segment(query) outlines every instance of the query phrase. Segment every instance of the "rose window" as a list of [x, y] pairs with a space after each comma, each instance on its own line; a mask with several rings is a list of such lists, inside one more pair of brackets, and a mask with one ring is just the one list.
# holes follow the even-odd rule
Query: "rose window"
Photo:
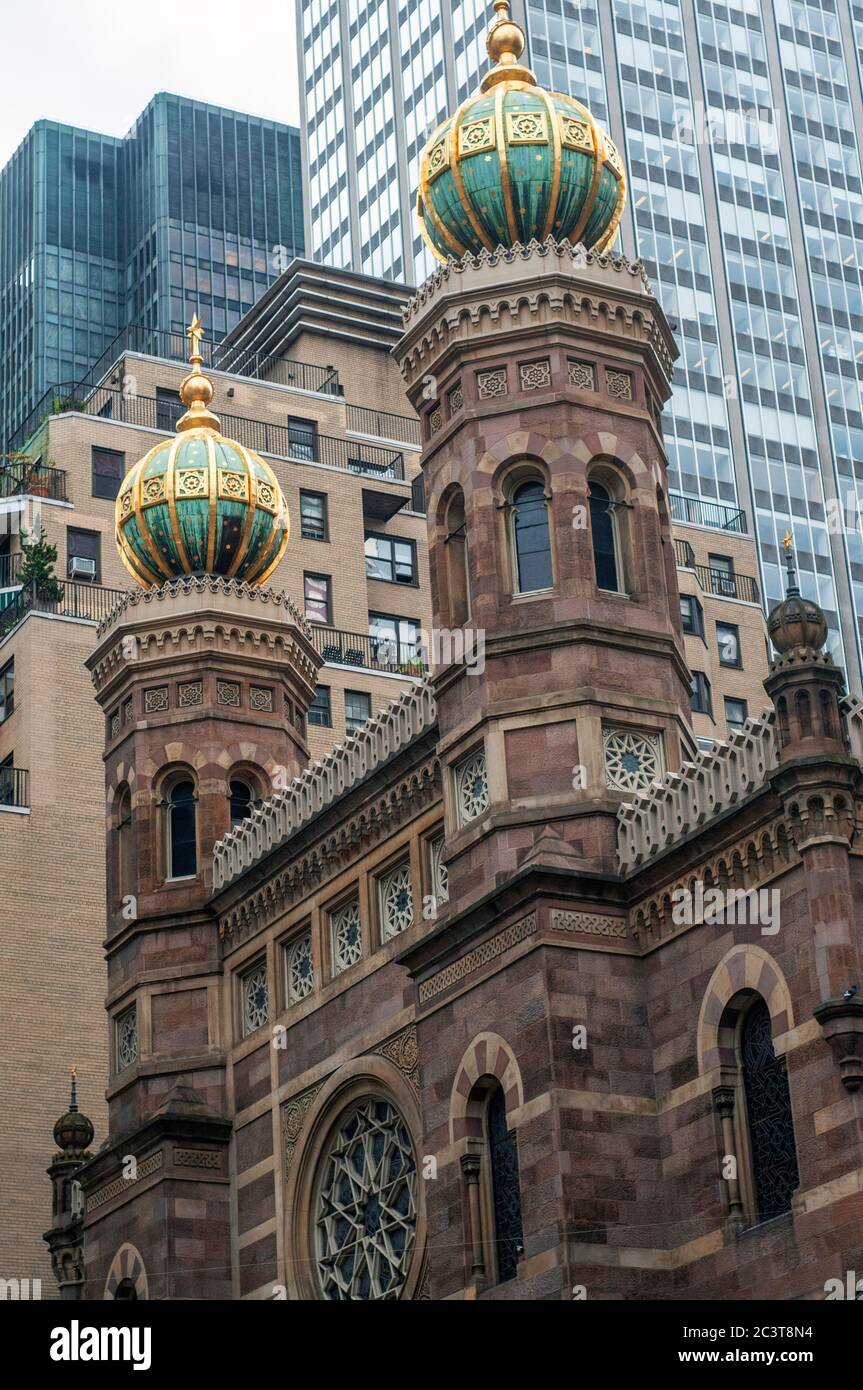
[[289, 949], [287, 962], [289, 1002], [299, 1002], [312, 992], [314, 985], [314, 976], [312, 956], [311, 935], [307, 932], [297, 940]]
[[336, 973], [348, 968], [360, 960], [362, 953], [362, 945], [359, 903], [358, 899], [354, 899], [332, 914], [333, 962]]
[[404, 864], [382, 878], [380, 885], [382, 934], [384, 940], [389, 940], [402, 932], [413, 924], [413, 900], [409, 865]]
[[479, 816], [488, 808], [489, 802], [486, 760], [484, 752], [479, 752], [466, 759], [456, 770], [456, 790], [460, 822], [465, 823]]
[[604, 736], [606, 775], [607, 785], [611, 788], [629, 791], [643, 791], [662, 778], [661, 742], [659, 736], [618, 729], [606, 731]]
[[367, 1098], [347, 1111], [337, 1124], [321, 1161], [314, 1212], [315, 1259], [322, 1296], [328, 1300], [395, 1300], [401, 1296], [410, 1268], [416, 1236], [417, 1170], [412, 1142], [403, 1118], [391, 1103], [379, 1098]]

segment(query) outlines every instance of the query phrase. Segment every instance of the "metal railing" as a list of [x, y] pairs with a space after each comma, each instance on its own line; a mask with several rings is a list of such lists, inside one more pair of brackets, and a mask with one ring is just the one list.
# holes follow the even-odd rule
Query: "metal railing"
[[346, 418], [348, 430], [388, 439], [395, 440], [419, 447], [421, 443], [420, 423], [416, 417], [408, 417], [392, 413], [346, 403]]
[[67, 475], [65, 471], [25, 458], [20, 459], [8, 459], [0, 464], [0, 498], [9, 498], [13, 496], [40, 496], [59, 501], [68, 501], [66, 487]]
[[758, 604], [760, 600], [758, 582], [751, 576], [726, 571], [712, 566], [695, 564], [693, 548], [686, 541], [675, 537], [674, 546], [677, 566], [694, 573], [702, 590], [714, 596], [737, 599], [744, 602]]
[[22, 558], [21, 551], [13, 554], [0, 556], [0, 589], [11, 587], [17, 583], [17, 576], [20, 569]]
[[[79, 382], [53, 386], [47, 389], [5, 443], [5, 448], [10, 451], [23, 445], [49, 416], [80, 407], [90, 393], [125, 354], [132, 353], [185, 364], [188, 357], [188, 341], [185, 332], [174, 332], [133, 324], [122, 329]], [[240, 353], [209, 341], [201, 341], [201, 354], [206, 368], [255, 378], [341, 398], [343, 392], [336, 369], [255, 352]]]
[[24, 619], [30, 612], [45, 613], [72, 619], [99, 622], [108, 616], [123, 591], [101, 585], [57, 580], [56, 584], [60, 592], [59, 597], [52, 597], [49, 591], [32, 582], [24, 586], [7, 606], [0, 611], [0, 641], [6, 638]]
[[0, 766], [0, 807], [29, 808], [29, 771], [8, 766]]
[[374, 637], [367, 634], [346, 632], [334, 628], [311, 624], [312, 641], [327, 665], [342, 665], [406, 675], [422, 676], [427, 672], [426, 664], [412, 643], [388, 638]]
[[720, 503], [673, 492], [669, 494], [670, 508], [672, 519], [679, 523], [730, 531], [745, 535], [747, 531], [745, 512]]
[[[387, 479], [403, 480], [405, 475], [403, 455], [393, 449], [298, 430], [292, 426], [219, 413], [222, 430], [226, 436], [251, 449], [295, 462], [315, 462], [359, 474]], [[183, 411], [182, 404], [147, 396], [127, 395], [119, 389], [100, 387], [92, 392], [84, 408], [84, 413], [172, 434]]]

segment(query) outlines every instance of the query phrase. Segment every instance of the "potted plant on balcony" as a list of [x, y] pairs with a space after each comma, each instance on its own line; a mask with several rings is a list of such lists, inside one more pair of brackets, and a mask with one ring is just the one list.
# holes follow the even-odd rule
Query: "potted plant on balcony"
[[57, 603], [63, 598], [63, 587], [54, 574], [54, 566], [57, 560], [57, 547], [46, 539], [44, 531], [41, 526], [38, 533], [29, 534], [22, 528], [20, 533], [22, 558], [17, 580], [22, 585], [22, 592], [29, 588], [41, 603]]

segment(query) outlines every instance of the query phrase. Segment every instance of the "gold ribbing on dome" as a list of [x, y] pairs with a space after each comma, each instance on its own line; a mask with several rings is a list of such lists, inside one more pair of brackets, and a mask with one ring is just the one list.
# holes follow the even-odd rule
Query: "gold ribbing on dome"
[[219, 432], [221, 427], [219, 418], [208, 408], [214, 397], [214, 387], [202, 370], [203, 359], [200, 349], [203, 336], [203, 326], [197, 312], [185, 334], [190, 340], [189, 361], [192, 369], [182, 382], [179, 389], [179, 397], [188, 408], [176, 425], [176, 433], [202, 428]]
[[536, 78], [529, 68], [519, 62], [526, 45], [526, 39], [523, 29], [510, 17], [509, 0], [495, 0], [493, 7], [497, 16], [487, 35], [487, 52], [495, 65], [484, 77], [481, 84], [481, 92], [486, 92], [500, 82], [520, 81], [530, 85], [536, 85]]

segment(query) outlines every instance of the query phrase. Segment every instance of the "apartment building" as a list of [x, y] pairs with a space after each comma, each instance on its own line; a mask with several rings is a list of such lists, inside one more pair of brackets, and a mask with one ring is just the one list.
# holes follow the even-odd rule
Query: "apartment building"
[[[93, 1026], [104, 1006], [104, 854], [103, 725], [84, 663], [95, 643], [97, 626], [130, 583], [114, 544], [114, 499], [127, 469], [175, 429], [187, 346], [184, 336], [152, 332], [148, 351], [122, 351], [99, 379], [82, 383], [71, 408], [46, 418], [24, 453], [0, 471], [0, 894], [10, 931], [5, 932], [0, 1011], [15, 1046], [0, 1061], [0, 1102], [11, 1117], [0, 1144], [7, 1217], [0, 1239], [0, 1267], [9, 1277], [42, 1278], [45, 1296], [54, 1288], [43, 1244], [46, 1101], [63, 1106], [68, 1066], [78, 1066], [79, 1089], [100, 1134], [104, 1134], [105, 1031]], [[272, 288], [239, 338], [228, 339], [215, 356], [235, 372], [207, 364], [223, 433], [266, 456], [288, 500], [292, 540], [270, 584], [287, 590], [304, 609], [324, 663], [307, 726], [313, 761], [417, 681], [424, 668], [419, 634], [430, 622], [426, 527], [418, 472], [419, 432], [388, 351], [397, 334], [404, 291], [362, 277], [298, 263]], [[20, 585], [21, 529], [41, 529], [57, 550], [58, 599]], [[248, 809], [238, 786], [236, 816]]]

